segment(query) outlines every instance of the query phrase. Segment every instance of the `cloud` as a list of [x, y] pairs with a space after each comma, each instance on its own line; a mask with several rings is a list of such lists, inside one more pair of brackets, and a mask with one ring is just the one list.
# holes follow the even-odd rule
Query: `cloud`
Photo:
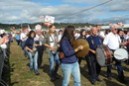
[[33, 2], [30, 0], [1, 0], [0, 3], [1, 8], [0, 9], [0, 22], [3, 23], [25, 23], [23, 22], [30, 23], [41, 22], [44, 20], [39, 17], [41, 16], [50, 15], [56, 17], [56, 22], [66, 22], [83, 23], [87, 22], [94, 23], [105, 23], [114, 21], [113, 17], [121, 16], [118, 20], [114, 20], [116, 21], [121, 20], [122, 22], [124, 18], [125, 21], [129, 21], [126, 18], [126, 16], [123, 16], [129, 14], [129, 10], [128, 7], [129, 1], [127, 0], [114, 0], [108, 3], [90, 10], [82, 12], [82, 10], [86, 10], [89, 8], [104, 2], [109, 0], [63, 0], [57, 5], [51, 3], [58, 1], [56, 0], [50, 0], [48, 4], [47, 0], [43, 0], [42, 2]]

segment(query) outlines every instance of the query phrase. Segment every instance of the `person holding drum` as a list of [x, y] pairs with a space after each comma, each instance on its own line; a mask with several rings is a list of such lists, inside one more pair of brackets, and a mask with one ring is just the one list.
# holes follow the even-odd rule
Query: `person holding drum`
[[87, 58], [86, 57], [89, 72], [90, 78], [92, 84], [95, 84], [96, 81], [101, 81], [99, 77], [100, 72], [101, 68], [96, 59], [96, 50], [97, 46], [103, 45], [102, 44], [102, 39], [99, 35], [98, 37], [98, 29], [96, 27], [92, 27], [91, 30], [91, 34], [87, 39], [88, 42], [90, 47], [90, 51]]
[[[106, 36], [103, 42], [104, 45], [106, 46], [114, 53], [115, 50], [119, 49], [120, 45], [122, 44], [121, 41], [120, 37], [117, 33], [117, 28], [118, 28], [117, 24], [112, 24], [111, 27], [111, 32], [108, 34]], [[113, 57], [113, 61], [115, 61], [115, 66], [117, 67], [118, 77], [119, 81], [123, 83], [125, 83], [125, 79], [123, 69], [121, 65], [121, 61], [118, 60]], [[107, 67], [107, 76], [110, 80], [112, 76], [111, 75], [111, 70], [112, 66], [110, 65], [108, 66]]]
[[74, 34], [74, 30], [75, 30], [74, 26], [67, 26], [64, 31], [63, 37], [62, 38], [60, 42], [60, 52], [61, 52], [65, 55], [60, 56], [61, 62], [61, 66], [63, 74], [63, 79], [62, 86], [68, 86], [71, 74], [72, 74], [74, 81], [74, 86], [81, 86], [80, 70], [80, 69], [77, 56], [76, 57], [76, 53], [82, 50], [83, 50], [84, 47], [82, 45], [76, 46], [78, 47], [74, 49], [74, 46], [73, 48], [72, 43], [75, 39]]

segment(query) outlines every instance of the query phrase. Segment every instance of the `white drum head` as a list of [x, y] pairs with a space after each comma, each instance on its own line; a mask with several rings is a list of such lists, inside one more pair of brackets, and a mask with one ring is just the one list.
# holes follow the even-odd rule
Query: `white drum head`
[[128, 53], [125, 49], [121, 48], [119, 49], [117, 49], [114, 53], [114, 57], [118, 60], [124, 60], [128, 59]]

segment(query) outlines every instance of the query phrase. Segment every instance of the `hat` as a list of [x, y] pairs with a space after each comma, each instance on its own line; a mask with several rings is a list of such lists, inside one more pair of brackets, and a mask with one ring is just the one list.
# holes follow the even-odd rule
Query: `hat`
[[44, 21], [45, 23], [49, 23], [53, 24], [55, 21], [55, 17], [51, 16], [45, 16]]
[[35, 26], [35, 30], [41, 30], [42, 28], [42, 26], [38, 24]]

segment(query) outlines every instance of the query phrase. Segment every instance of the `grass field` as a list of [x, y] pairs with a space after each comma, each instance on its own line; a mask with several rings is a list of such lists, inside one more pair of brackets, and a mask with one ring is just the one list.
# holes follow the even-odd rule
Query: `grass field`
[[[17, 46], [16, 42], [15, 42], [11, 44], [11, 48], [10, 61], [11, 71], [12, 69], [11, 74], [11, 82], [10, 86], [61, 86], [62, 78], [61, 78], [55, 81], [56, 82], [51, 82], [50, 79], [48, 72], [49, 74], [49, 60], [46, 52], [44, 52], [43, 61], [43, 68], [39, 69], [40, 73], [41, 74], [37, 76], [32, 72], [30, 71], [27, 65], [29, 62], [29, 60], [25, 57], [24, 56], [22, 51], [20, 47], [18, 46]], [[96, 85], [94, 86], [129, 86], [129, 83], [125, 85], [125, 84], [120, 83], [117, 79], [117, 72], [114, 68], [113, 71], [113, 78], [112, 80], [108, 80], [105, 76], [106, 72], [106, 68], [104, 67], [103, 66], [100, 77], [102, 80], [102, 82], [96, 82]], [[92, 85], [89, 80], [89, 77], [87, 73], [87, 68], [85, 60], [83, 62], [82, 60], [81, 67], [81, 80], [82, 86], [92, 86]], [[129, 66], [124, 64], [123, 63], [124, 67], [125, 71], [124, 70], [125, 74], [126, 80], [129, 81]], [[68, 86], [73, 86], [73, 81], [72, 76], [70, 80], [70, 85]], [[62, 73], [61, 69], [59, 69], [58, 74], [62, 77]]]

